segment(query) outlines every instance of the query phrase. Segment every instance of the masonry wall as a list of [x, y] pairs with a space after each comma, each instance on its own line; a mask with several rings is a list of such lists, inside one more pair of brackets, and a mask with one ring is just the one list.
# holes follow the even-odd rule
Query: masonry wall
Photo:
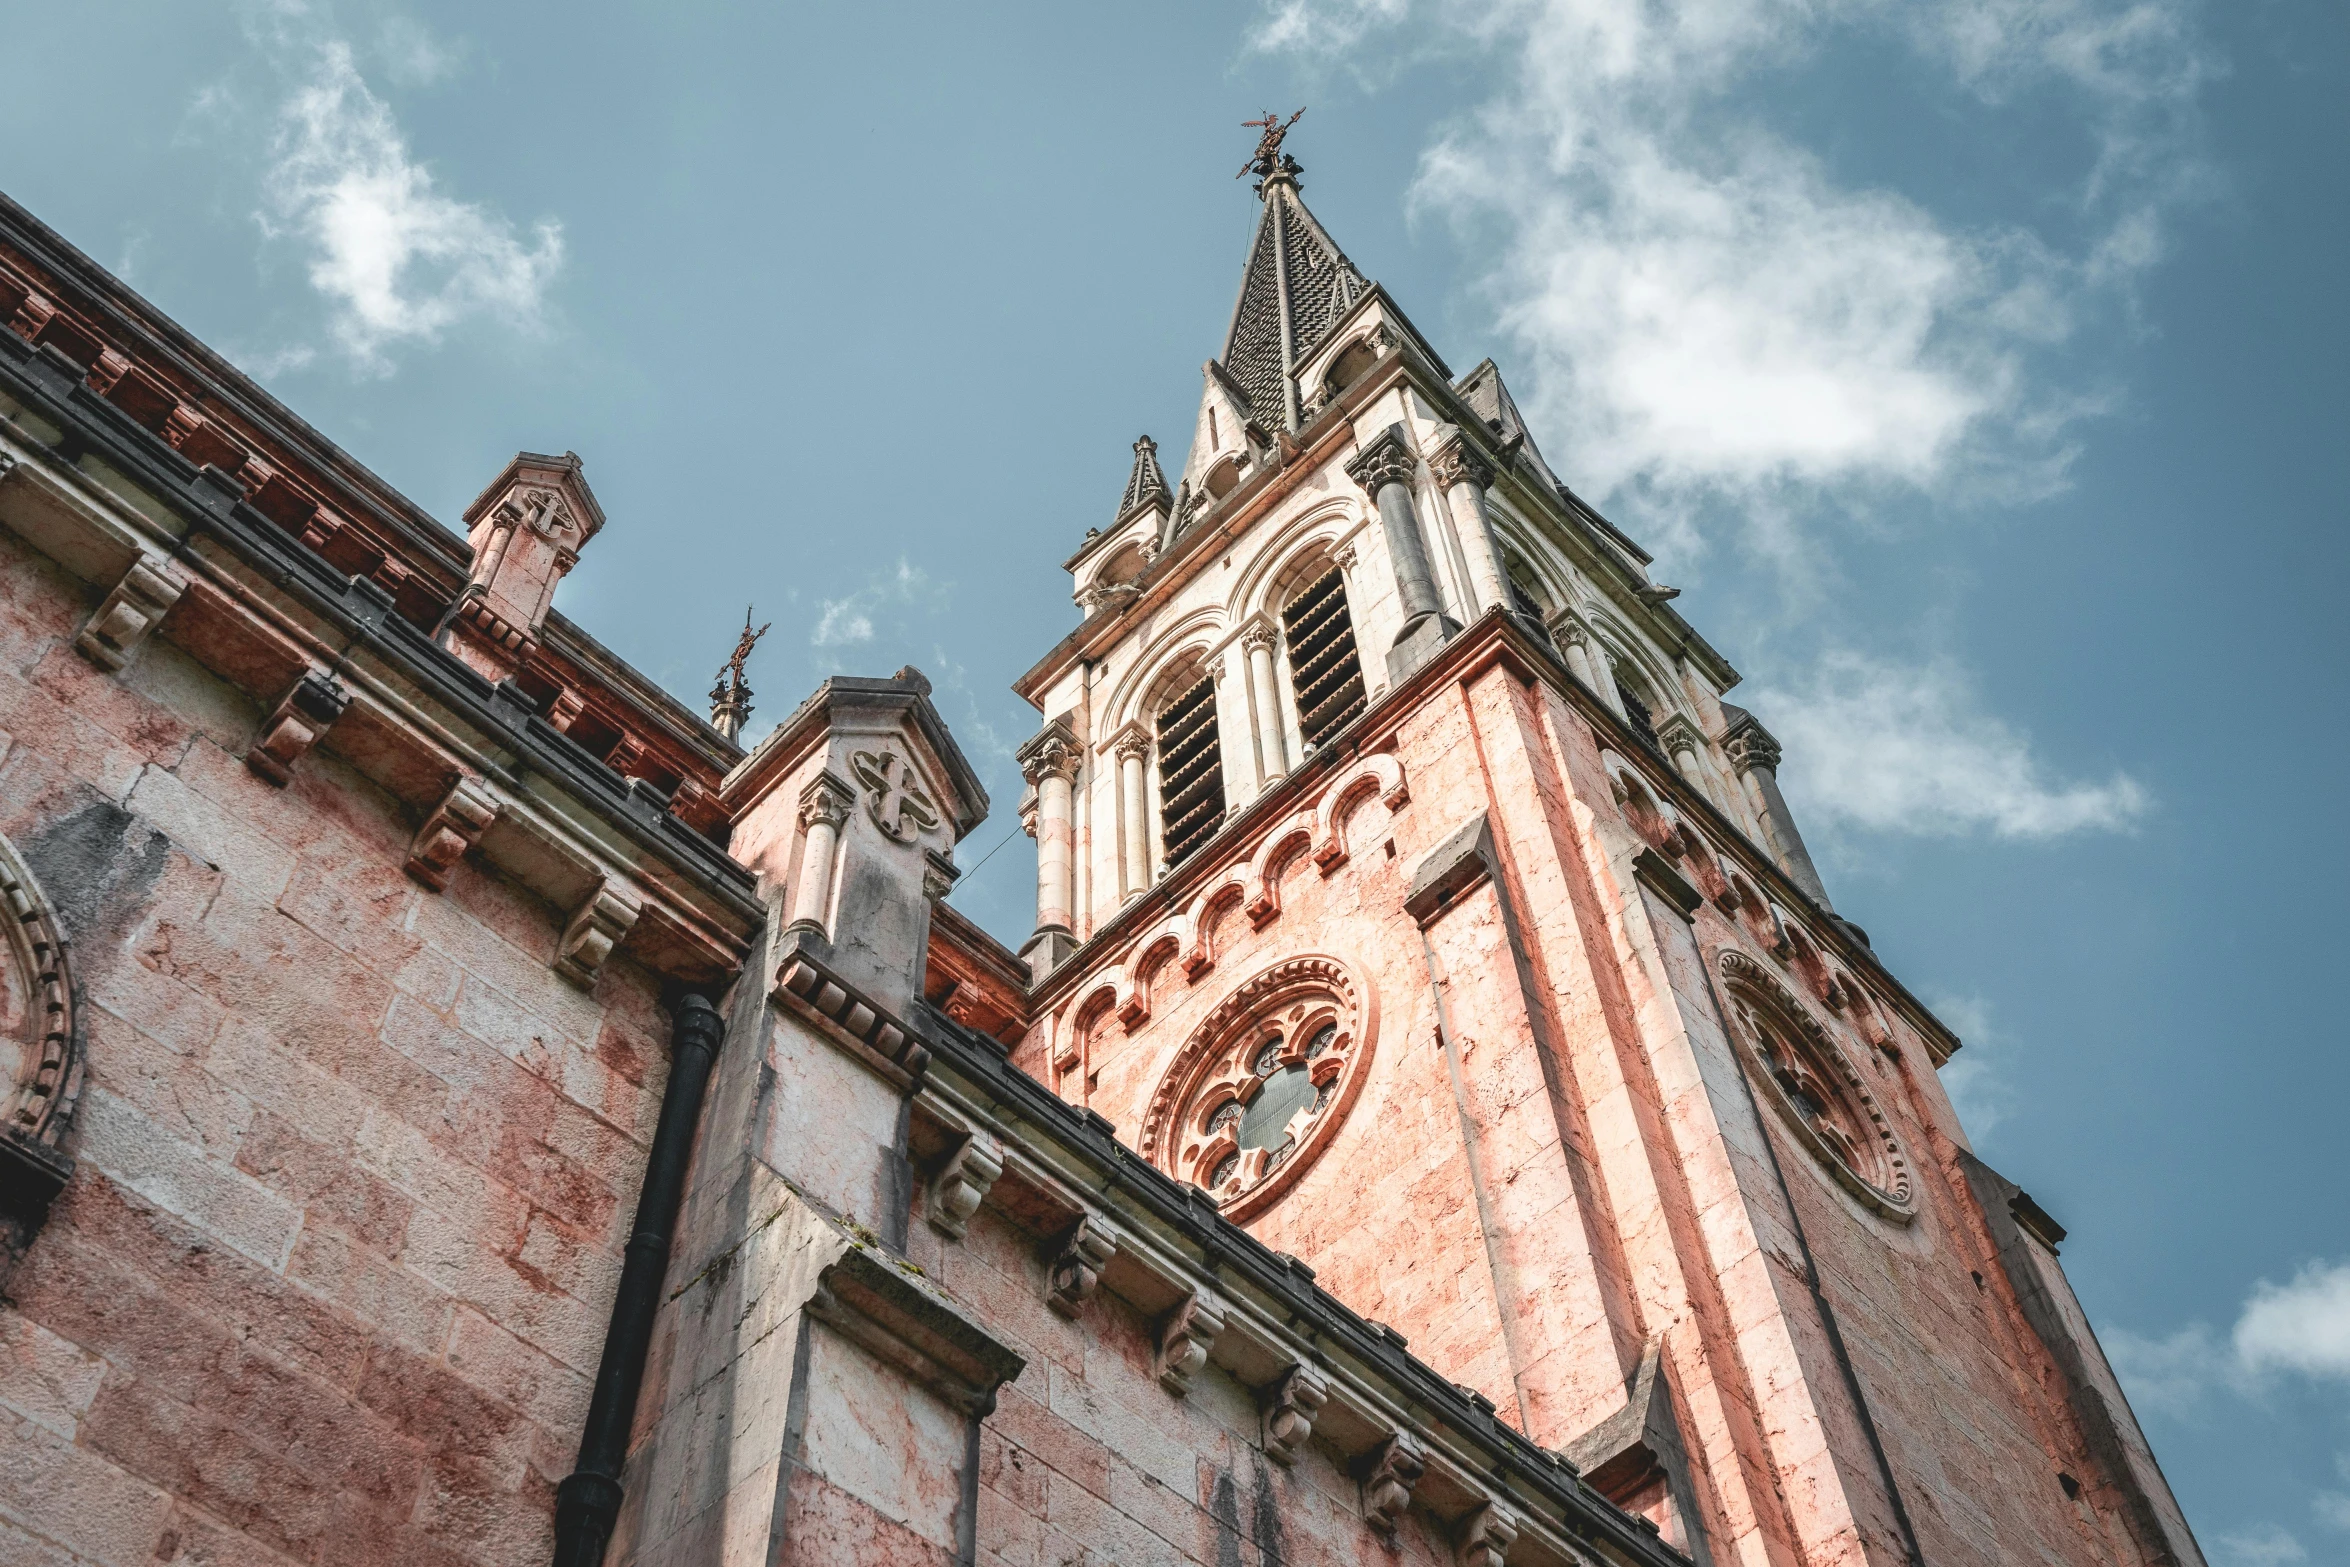
[[[1859, 1068], [1915, 1175], [1914, 1220], [1906, 1225], [1869, 1212], [1797, 1141], [1752, 1080], [1717, 1000], [1719, 955], [1740, 951], [1797, 993], [1805, 983], [1754, 922], [1707, 900], [1685, 916], [1634, 875], [1634, 859], [1657, 852], [1612, 796], [1602, 740], [1559, 694], [1490, 663], [1440, 687], [1369, 742], [1404, 762], [1411, 801], [1394, 814], [1371, 798], [1344, 824], [1351, 857], [1330, 877], [1301, 855], [1273, 878], [1281, 912], [1258, 931], [1234, 912], [1200, 940], [1215, 965], [1197, 977], [1148, 959], [1152, 928], [1093, 958], [1095, 974], [1056, 982], [1062, 1016], [1040, 1019], [1018, 1059], [1045, 1076], [1062, 1033], [1108, 974], [1148, 994], [1149, 1016], [1130, 1032], [1111, 1011], [1082, 1033], [1082, 1064], [1063, 1089], [1134, 1135], [1175, 1051], [1221, 998], [1279, 958], [1314, 950], [1345, 957], [1378, 989], [1376, 1064], [1363, 1095], [1318, 1162], [1248, 1228], [1315, 1266], [1324, 1288], [1411, 1336], [1414, 1352], [1510, 1411], [1537, 1442], [1565, 1448], [1620, 1409], [1645, 1342], [1661, 1338], [1671, 1406], [1696, 1470], [1690, 1503], [1716, 1551], [1781, 1550], [1807, 1561], [1879, 1560], [1899, 1545], [1895, 1498], [1872, 1453], [1872, 1422], [1927, 1559], [1940, 1563], [2146, 1560], [2071, 1415], [2057, 1363], [2023, 1317], [1956, 1164], [1964, 1144], [1921, 1037], [1900, 1023], [1880, 1051], [1832, 1017], [1838, 1046]], [[1403, 909], [1414, 865], [1480, 812], [1489, 820], [1499, 872], [1421, 929]], [[1430, 996], [1441, 973], [1455, 1054], [1447, 1063]], [[1209, 853], [1245, 860], [1254, 843], [1225, 843]], [[1833, 1321], [1812, 1293], [1805, 1243]]]
[[666, 1025], [646, 974], [617, 958], [587, 996], [549, 969], [557, 928], [551, 911], [470, 859], [436, 895], [401, 872], [414, 822], [322, 748], [277, 791], [240, 762], [261, 714], [159, 637], [122, 676], [103, 675], [71, 646], [95, 599], [7, 532], [0, 539], [0, 823], [61, 906], [86, 994], [89, 1084], [73, 1145], [78, 1171], [0, 1303], [0, 1561], [11, 1563], [515, 1563], [546, 1557], [554, 1483], [570, 1468], [665, 1068]]
[[990, 1567], [1056, 1567], [1112, 1561], [1123, 1567], [1194, 1563], [1202, 1567], [1356, 1567], [1367, 1560], [1430, 1567], [1453, 1562], [1452, 1548], [1425, 1513], [1407, 1512], [1390, 1544], [1363, 1520], [1360, 1482], [1325, 1449], [1310, 1443], [1294, 1466], [1283, 1468], [1264, 1457], [1256, 1396], [1212, 1362], [1180, 1399], [1161, 1386], [1153, 1373], [1153, 1324], [1105, 1289], [1072, 1321], [1048, 1311], [1041, 1237], [995, 1206], [981, 1209], [963, 1242], [950, 1242], [917, 1224], [908, 1254], [1027, 1359], [1023, 1375], [1000, 1390], [996, 1409], [980, 1430], [976, 1559]]

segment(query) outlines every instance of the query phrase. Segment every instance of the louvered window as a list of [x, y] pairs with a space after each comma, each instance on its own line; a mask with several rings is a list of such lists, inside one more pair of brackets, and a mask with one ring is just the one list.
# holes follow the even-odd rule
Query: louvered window
[[1320, 746], [1367, 707], [1367, 698], [1341, 570], [1334, 568], [1290, 599], [1282, 613], [1302, 736], [1309, 746]]
[[1616, 690], [1626, 716], [1639, 738], [1653, 748], [1656, 744], [1654, 733], [1654, 720], [1650, 709], [1637, 695], [1620, 680], [1617, 680]]
[[1165, 860], [1171, 865], [1179, 863], [1211, 835], [1223, 819], [1225, 805], [1221, 771], [1214, 681], [1204, 678], [1167, 705], [1156, 720]]

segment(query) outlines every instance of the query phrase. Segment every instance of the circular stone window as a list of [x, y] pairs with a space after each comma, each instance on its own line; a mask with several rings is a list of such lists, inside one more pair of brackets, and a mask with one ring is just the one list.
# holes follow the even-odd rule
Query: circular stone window
[[1790, 993], [1749, 957], [1732, 951], [1720, 960], [1743, 1057], [1762, 1085], [1761, 1096], [1771, 1101], [1800, 1141], [1850, 1193], [1881, 1216], [1906, 1224], [1914, 1217], [1912, 1176], [1883, 1112], [1854, 1067], [1829, 1034]]
[[1335, 959], [1293, 958], [1249, 980], [1216, 1007], [1178, 1050], [1148, 1108], [1141, 1141], [1142, 1153], [1166, 1172], [1207, 1190], [1236, 1222], [1260, 1212], [1305, 1171], [1327, 1145], [1361, 1087], [1375, 1021], [1367, 993]]

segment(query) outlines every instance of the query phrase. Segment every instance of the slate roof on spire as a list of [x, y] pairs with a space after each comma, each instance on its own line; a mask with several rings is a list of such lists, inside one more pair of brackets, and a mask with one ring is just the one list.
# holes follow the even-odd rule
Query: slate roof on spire
[[1155, 501], [1170, 507], [1172, 503], [1172, 493], [1158, 461], [1156, 443], [1145, 434], [1134, 443], [1134, 462], [1116, 516], [1121, 521], [1133, 514], [1137, 509]]
[[1259, 193], [1263, 204], [1220, 363], [1247, 393], [1252, 413], [1269, 428], [1297, 429], [1302, 421], [1294, 377], [1297, 367], [1370, 286], [1301, 201], [1296, 180], [1288, 170], [1278, 170], [1263, 180]]

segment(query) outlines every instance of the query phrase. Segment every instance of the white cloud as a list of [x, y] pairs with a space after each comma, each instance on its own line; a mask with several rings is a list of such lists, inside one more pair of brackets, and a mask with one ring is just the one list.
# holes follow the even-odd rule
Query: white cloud
[[861, 595], [852, 595], [846, 599], [824, 601], [819, 619], [811, 634], [811, 643], [816, 646], [837, 646], [870, 641], [875, 634], [871, 618], [859, 609]]
[[2231, 1353], [2206, 1323], [2193, 1323], [2165, 1337], [2153, 1338], [2116, 1327], [2099, 1333], [2100, 1342], [2134, 1405], [2182, 1417], [2190, 1415], [2215, 1386], [2249, 1387]]
[[[2069, 422], [2093, 402], [2040, 387], [2027, 372], [2032, 350], [2068, 337], [2096, 289], [2124, 283], [2161, 254], [2159, 214], [2178, 189], [2202, 66], [2176, 0], [1967, 0], [1926, 8], [1866, 0], [1429, 0], [1414, 12], [1404, 0], [1276, 0], [1253, 36], [1258, 47], [1330, 59], [1358, 53], [1374, 30], [1380, 52], [1471, 49], [1502, 61], [1503, 87], [1427, 151], [1412, 194], [1416, 209], [1459, 221], [1483, 264], [1479, 286], [1518, 351], [1531, 411], [1559, 442], [1586, 494], [1637, 494], [1671, 520], [1694, 500], [1899, 488], [1932, 494], [2041, 492], [2062, 479]], [[2068, 252], [2018, 228], [1957, 224], [1892, 191], [1844, 185], [1812, 154], [1752, 118], [1738, 89], [1853, 29], [1897, 32], [1980, 102], [2055, 87], [2099, 151], [2067, 197], [2085, 232]]]
[[2283, 1285], [2263, 1281], [2256, 1286], [2234, 1329], [2232, 1345], [2243, 1366], [2254, 1372], [2287, 1371], [2309, 1376], [2350, 1379], [2350, 1262], [2326, 1265], [2312, 1262]]
[[2007, 1072], [2010, 1038], [1993, 1023], [1990, 1003], [1983, 997], [1940, 993], [1925, 997], [1932, 1011], [1960, 1037], [1964, 1048], [1938, 1075], [1967, 1132], [1979, 1142], [2003, 1120], [2014, 1099], [2014, 1087]]
[[463, 41], [452, 43], [439, 39], [422, 24], [409, 17], [394, 15], [383, 20], [378, 31], [378, 50], [391, 81], [404, 86], [429, 87], [453, 76], [462, 64], [466, 50]]
[[314, 71], [283, 106], [265, 187], [265, 229], [292, 231], [311, 246], [310, 281], [334, 306], [334, 338], [362, 366], [388, 370], [385, 349], [401, 341], [433, 342], [460, 320], [484, 314], [527, 329], [540, 318], [545, 291], [562, 261], [561, 226], [541, 221], [525, 242], [508, 220], [480, 205], [457, 201], [437, 191], [432, 173], [413, 159], [389, 107], [372, 93], [356, 69], [349, 44], [333, 40], [317, 50]]
[[[2322, 1524], [2334, 1530], [2350, 1531], [2350, 1493], [2335, 1491], [2321, 1491], [2313, 1498], [2312, 1510]], [[2337, 1455], [2337, 1469], [2350, 1476], [2350, 1462], [2342, 1455]]]
[[2283, 1567], [2308, 1560], [2307, 1551], [2294, 1536], [2281, 1527], [2271, 1524], [2220, 1536], [2217, 1540], [2219, 1567]]
[[2148, 808], [2147, 794], [2132, 778], [2118, 772], [2100, 783], [2054, 778], [2021, 732], [1985, 710], [1966, 676], [1946, 663], [1905, 665], [1850, 652], [1830, 652], [1800, 683], [1758, 693], [1753, 704], [1787, 746], [1782, 780], [1807, 817], [1834, 826], [1942, 837], [1984, 831], [2001, 838], [2039, 839], [2082, 830], [2124, 829]]
[[952, 585], [935, 583], [920, 569], [902, 556], [893, 567], [871, 577], [864, 587], [841, 597], [821, 600], [819, 617], [810, 634], [811, 645], [819, 647], [847, 646], [873, 641], [877, 633], [874, 614], [887, 606], [912, 606], [926, 600], [942, 604]]

